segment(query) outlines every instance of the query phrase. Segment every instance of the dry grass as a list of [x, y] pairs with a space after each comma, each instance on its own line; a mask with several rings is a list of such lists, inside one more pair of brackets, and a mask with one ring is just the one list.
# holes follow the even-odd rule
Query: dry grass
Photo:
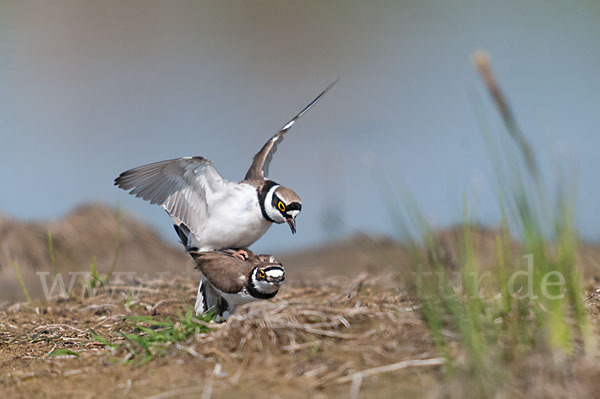
[[[168, 342], [161, 354], [140, 365], [137, 361], [125, 366], [122, 361], [131, 359], [132, 345], [122, 334], [149, 335], [135, 327], [141, 322], [131, 316], [141, 316], [159, 322], [175, 320], [174, 328], [180, 328], [179, 315], [184, 315], [194, 300], [196, 288], [194, 279], [175, 278], [145, 281], [133, 286], [100, 287], [92, 291], [92, 297], [79, 296], [46, 302], [20, 303], [0, 308], [0, 384], [7, 397], [40, 398], [98, 397], [102, 398], [129, 397], [183, 398], [188, 397], [350, 397], [469, 397], [469, 374], [448, 374], [416, 305], [398, 285], [397, 277], [407, 270], [372, 272], [347, 271], [353, 278], [328, 276], [319, 283], [304, 284], [301, 277], [292, 278], [275, 299], [244, 306], [224, 324], [192, 321], [211, 330], [199, 329], [182, 340]], [[567, 359], [538, 354], [527, 357], [507, 360], [506, 369], [510, 372], [504, 392], [507, 397], [537, 397], [579, 395], [591, 395], [596, 391], [594, 382], [600, 375], [596, 353]], [[585, 304], [595, 326], [600, 315], [600, 296], [593, 289], [593, 280], [589, 280], [589, 294]], [[454, 246], [454, 232], [448, 231], [439, 235], [449, 248]], [[477, 241], [479, 251], [485, 252], [488, 233], [482, 232]], [[93, 332], [97, 334], [114, 349], [100, 342]], [[452, 331], [446, 330], [447, 338], [452, 343]], [[299, 275], [313, 275], [309, 269]], [[460, 363], [460, 350], [455, 356]]]
[[[148, 273], [153, 278], [159, 272], [180, 270], [182, 265], [191, 262], [183, 251], [164, 242], [159, 235], [135, 217], [124, 213], [120, 221], [117, 210], [98, 204], [88, 204], [75, 209], [64, 217], [55, 221], [27, 223], [0, 215], [0, 300], [17, 301], [22, 297], [22, 291], [16, 283], [14, 263], [18, 263], [25, 284], [29, 290], [32, 297], [43, 297], [40, 277], [35, 274], [39, 271], [56, 272], [89, 271], [90, 262], [95, 259], [99, 269], [108, 273], [113, 267], [130, 272]], [[65, 284], [70, 285], [66, 275]], [[118, 257], [114, 256], [118, 249]]]
[[[108, 287], [100, 285], [87, 290], [88, 295], [42, 302], [34, 298], [32, 303], [0, 305], [0, 390], [8, 397], [36, 398], [127, 397], [183, 398], [188, 397], [408, 397], [475, 397], [468, 368], [446, 368], [416, 305], [402, 288], [416, 271], [408, 250], [394, 241], [356, 235], [353, 239], [303, 253], [279, 257], [287, 267], [286, 285], [276, 299], [243, 307], [225, 324], [207, 324], [201, 320], [185, 320], [185, 315], [195, 298], [198, 274], [185, 277], [172, 273], [163, 279], [137, 278]], [[600, 373], [597, 353], [576, 354], [567, 358], [542, 350], [507, 360], [498, 369], [507, 374], [502, 394], [506, 397], [593, 396]], [[115, 252], [116, 216], [110, 209], [92, 206], [79, 209], [63, 221], [51, 224], [58, 271], [89, 270], [89, 260], [97, 253], [100, 274], [110, 270]], [[162, 262], [181, 267], [189, 260], [176, 249], [164, 245], [142, 225], [125, 215], [120, 263], [141, 271], [160, 270]], [[588, 294], [585, 304], [595, 329], [600, 315], [600, 296], [597, 292], [600, 250], [596, 245], [581, 245], [576, 262], [583, 274]], [[450, 273], [459, 273], [464, 232], [461, 226], [436, 232], [436, 256]], [[482, 270], [494, 270], [498, 230], [472, 227], [471, 238]], [[51, 270], [46, 226], [35, 234], [28, 230], [33, 253], [45, 258], [42, 270]], [[456, 365], [467, 364], [451, 322], [442, 330]], [[185, 331], [178, 339], [167, 339], [149, 347], [154, 356], [146, 357], [144, 345], [153, 333], [138, 327], [170, 329], [164, 335]], [[104, 221], [91, 235], [79, 234], [83, 226], [96, 219]], [[517, 260], [524, 249], [516, 242], [511, 242], [511, 251]], [[14, 288], [24, 298], [13, 275], [3, 281]], [[25, 247], [16, 246], [11, 254], [25, 253]], [[144, 253], [149, 246], [163, 252], [160, 256], [153, 252]], [[132, 334], [144, 342], [137, 343], [123, 334]], [[75, 293], [87, 292], [76, 285]], [[24, 261], [24, 270], [34, 269]], [[17, 233], [4, 231], [5, 238]], [[153, 323], [168, 323], [167, 328]]]
[[[196, 290], [193, 283], [179, 279], [151, 281], [130, 291], [100, 292], [94, 297], [33, 304], [21, 303], [4, 308], [0, 313], [0, 379], [4, 391], [11, 397], [120, 397], [126, 394], [130, 397], [186, 397], [209, 392], [212, 397], [228, 396], [233, 391], [239, 397], [256, 397], [263, 392], [289, 397], [348, 394], [351, 388], [363, 392], [378, 388], [378, 380], [392, 378], [400, 384], [388, 384], [386, 389], [390, 395], [404, 387], [419, 391], [426, 388], [425, 381], [431, 381], [438, 373], [439, 359], [423, 363], [424, 359], [435, 357], [426, 329], [406, 296], [383, 282], [390, 278], [369, 278], [362, 273], [354, 281], [336, 278], [314, 287], [286, 287], [276, 299], [243, 307], [224, 324], [205, 323], [211, 330], [194, 334], [184, 341], [171, 343], [164, 355], [140, 366], [121, 364], [131, 351], [121, 334], [130, 333], [143, 336], [130, 316], [151, 316], [154, 321], [166, 320], [186, 311], [186, 304], [191, 304]], [[95, 339], [92, 330], [115, 347], [111, 348]], [[362, 387], [355, 384], [359, 376]], [[399, 360], [410, 362], [398, 365]]]

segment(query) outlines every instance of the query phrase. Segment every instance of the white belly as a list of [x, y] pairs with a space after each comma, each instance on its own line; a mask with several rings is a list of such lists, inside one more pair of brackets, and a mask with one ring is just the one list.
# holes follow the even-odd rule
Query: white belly
[[256, 189], [248, 184], [240, 184], [236, 190], [232, 191], [230, 195], [217, 199], [210, 205], [206, 222], [198, 233], [194, 235], [192, 245], [203, 251], [217, 250], [223, 248], [233, 248], [248, 247], [260, 238], [272, 224], [263, 217], [258, 201]]
[[231, 312], [232, 314], [237, 306], [252, 302], [259, 299], [252, 297], [245, 289], [241, 292], [236, 294], [232, 294], [224, 293], [218, 290], [217, 289], [222, 298], [226, 300], [229, 306]]

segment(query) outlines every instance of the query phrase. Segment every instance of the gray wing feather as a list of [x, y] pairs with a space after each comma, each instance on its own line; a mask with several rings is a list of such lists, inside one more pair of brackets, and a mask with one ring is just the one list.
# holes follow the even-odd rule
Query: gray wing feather
[[245, 177], [245, 180], [264, 180], [268, 174], [269, 166], [277, 147], [283, 140], [284, 134], [294, 125], [296, 121], [318, 102], [335, 84], [340, 79], [338, 78], [324, 90], [310, 103], [288, 122], [273, 136], [268, 141], [254, 157], [253, 162], [248, 171]]
[[115, 185], [127, 191], [131, 194], [155, 204], [161, 205], [168, 213], [172, 217], [182, 222], [194, 233], [200, 230], [207, 215], [211, 199], [216, 193], [232, 183], [222, 178], [209, 160], [201, 157], [193, 158], [181, 158], [159, 162], [134, 168], [123, 173], [115, 179]]

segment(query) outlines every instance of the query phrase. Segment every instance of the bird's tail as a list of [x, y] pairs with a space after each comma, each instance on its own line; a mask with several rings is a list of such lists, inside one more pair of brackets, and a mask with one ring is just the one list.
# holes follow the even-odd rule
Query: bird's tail
[[207, 302], [206, 289], [207, 283], [202, 276], [198, 289], [196, 301], [194, 309], [197, 316], [207, 312], [209, 309]]
[[196, 315], [199, 315], [210, 312], [214, 312], [216, 316], [223, 317], [225, 312], [228, 310], [228, 304], [215, 290], [207, 279], [203, 276], [199, 285], [196, 302], [194, 307]]
[[182, 245], [184, 246], [187, 252], [198, 251], [198, 247], [191, 246], [192, 238], [190, 229], [183, 223], [173, 225]]

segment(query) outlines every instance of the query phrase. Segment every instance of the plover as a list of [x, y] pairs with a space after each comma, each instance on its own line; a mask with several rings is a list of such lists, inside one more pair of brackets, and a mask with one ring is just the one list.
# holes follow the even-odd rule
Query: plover
[[[287, 222], [293, 235], [296, 231], [296, 218], [302, 207], [302, 202], [295, 192], [267, 178], [270, 163], [279, 143], [283, 140], [284, 135], [304, 113], [306, 113], [337, 82], [333, 82], [311, 102], [271, 137], [256, 155], [243, 180], [237, 183], [228, 181], [221, 176], [209, 160], [199, 156], [173, 159], [137, 167], [121, 173], [115, 180], [114, 184], [134, 195], [155, 204], [161, 205], [174, 221], [176, 231], [187, 250], [204, 251], [212, 251], [227, 248], [239, 248], [248, 247], [261, 237], [273, 223], [279, 224]], [[236, 256], [246, 256], [241, 250]]]
[[197, 267], [202, 273], [202, 279], [198, 292], [195, 308], [196, 314], [214, 311], [217, 317], [225, 319], [234, 312], [237, 306], [258, 300], [273, 298], [278, 292], [281, 284], [284, 280], [284, 267], [270, 255], [256, 255], [246, 248], [247, 259], [243, 260], [233, 255], [233, 251], [215, 251], [207, 252], [189, 251], [190, 255], [194, 258]]

